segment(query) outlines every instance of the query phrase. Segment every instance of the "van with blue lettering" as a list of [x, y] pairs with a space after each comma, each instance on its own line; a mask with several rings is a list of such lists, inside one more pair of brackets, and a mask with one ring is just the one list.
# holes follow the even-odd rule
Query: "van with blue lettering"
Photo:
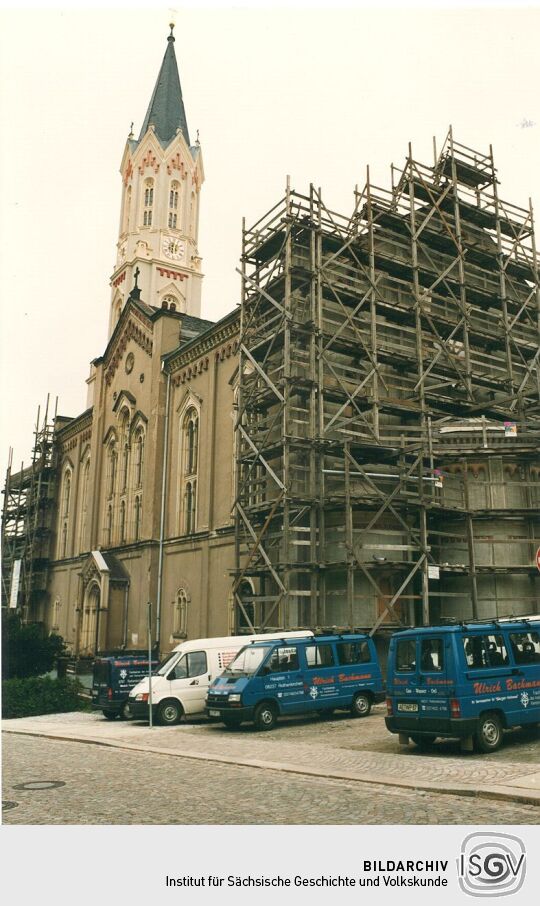
[[365, 634], [343, 634], [253, 643], [244, 647], [223, 673], [210, 687], [207, 698], [207, 713], [210, 718], [218, 718], [228, 727], [238, 726], [244, 721], [253, 722], [258, 730], [273, 730], [279, 716], [315, 713], [328, 714], [337, 709], [349, 710], [355, 718], [369, 715], [373, 703], [384, 700], [382, 677], [374, 642]]
[[[129, 704], [129, 694], [132, 688], [140, 682], [143, 677], [148, 676], [149, 668], [148, 655], [121, 654], [116, 656], [102, 656], [95, 659], [93, 667], [92, 696], [92, 709], [100, 710], [107, 719], [112, 720], [118, 717], [122, 719], [128, 719], [133, 716]], [[158, 667], [158, 659], [152, 661], [152, 668]]]
[[407, 744], [411, 740], [420, 748], [430, 747], [438, 737], [460, 739], [462, 751], [472, 751], [474, 747], [485, 754], [497, 750], [502, 743], [504, 730], [517, 726], [532, 727], [540, 722], [540, 616], [526, 618], [508, 618], [491, 621], [475, 621], [438, 626], [409, 629], [395, 633], [390, 640], [387, 677], [387, 710], [386, 725], [389, 731], [399, 735], [400, 744]]

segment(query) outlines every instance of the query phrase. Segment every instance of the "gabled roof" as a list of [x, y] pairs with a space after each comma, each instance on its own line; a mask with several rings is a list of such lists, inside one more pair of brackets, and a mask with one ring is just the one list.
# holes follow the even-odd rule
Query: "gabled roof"
[[164, 148], [175, 136], [179, 127], [182, 131], [184, 138], [189, 148], [190, 142], [187, 121], [184, 106], [174, 46], [173, 26], [171, 24], [171, 32], [167, 39], [167, 46], [158, 77], [140, 133], [138, 142], [142, 140], [150, 125], [154, 126], [156, 136]]

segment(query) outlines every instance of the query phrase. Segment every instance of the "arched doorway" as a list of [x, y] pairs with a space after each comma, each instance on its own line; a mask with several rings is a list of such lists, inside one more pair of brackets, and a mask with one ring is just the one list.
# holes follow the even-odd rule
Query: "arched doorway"
[[83, 656], [96, 653], [96, 640], [101, 593], [99, 585], [94, 581], [87, 587], [84, 598], [79, 650], [79, 654]]

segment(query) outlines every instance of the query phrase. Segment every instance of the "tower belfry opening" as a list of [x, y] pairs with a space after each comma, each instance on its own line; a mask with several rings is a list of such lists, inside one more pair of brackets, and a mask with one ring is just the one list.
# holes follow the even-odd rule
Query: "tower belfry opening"
[[[233, 591], [241, 622], [256, 630], [284, 626], [358, 627], [372, 631], [451, 616], [479, 618], [512, 612], [517, 599], [532, 612], [539, 606], [534, 558], [540, 498], [538, 447], [540, 436], [538, 328], [540, 293], [532, 211], [501, 200], [492, 151], [481, 153], [456, 142], [451, 129], [431, 167], [415, 160], [410, 147], [403, 171], [393, 169], [390, 189], [378, 188], [368, 178], [349, 217], [331, 211], [313, 185], [306, 196], [287, 188], [284, 199], [243, 234], [239, 389], [236, 428], [236, 558]], [[246, 608], [242, 589], [252, 587]]]

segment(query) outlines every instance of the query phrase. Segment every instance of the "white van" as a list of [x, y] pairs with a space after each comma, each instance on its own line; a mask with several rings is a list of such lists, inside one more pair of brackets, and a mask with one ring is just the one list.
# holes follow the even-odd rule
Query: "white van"
[[[299, 631], [194, 640], [180, 643], [152, 674], [152, 716], [156, 721], [165, 725], [176, 725], [184, 716], [204, 715], [206, 696], [211, 683], [231, 662], [242, 647], [253, 641], [259, 641], [313, 636], [313, 631]], [[146, 678], [133, 687], [129, 695], [129, 713], [135, 719], [149, 719], [149, 682]]]

